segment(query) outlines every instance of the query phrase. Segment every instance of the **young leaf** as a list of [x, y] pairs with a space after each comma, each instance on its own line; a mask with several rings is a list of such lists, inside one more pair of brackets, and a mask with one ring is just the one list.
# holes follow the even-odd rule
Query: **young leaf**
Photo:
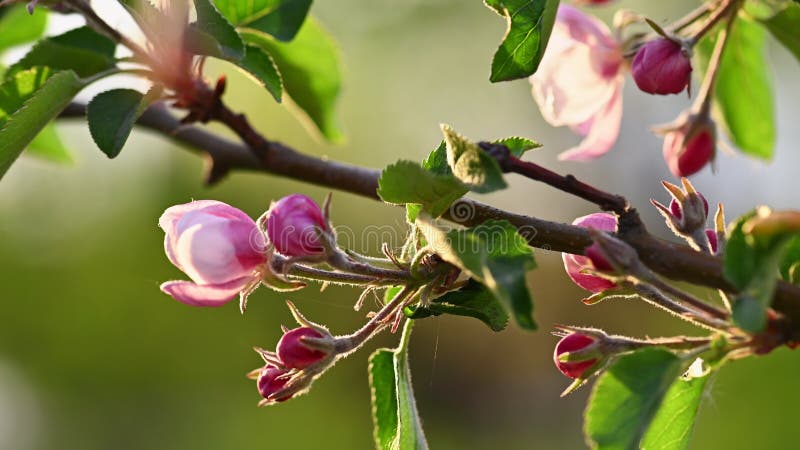
[[503, 40], [493, 58], [490, 79], [491, 83], [527, 77], [535, 73], [543, 56], [554, 24], [559, 0], [484, 0], [485, 4], [507, 20], [507, 29]]
[[444, 314], [472, 317], [481, 321], [494, 331], [502, 331], [507, 325], [509, 316], [493, 295], [486, 287], [471, 279], [467, 285], [457, 291], [449, 292], [433, 300], [428, 307], [417, 306], [408, 308], [405, 312], [409, 318], [416, 319]]
[[397, 433], [397, 398], [395, 386], [395, 378], [393, 357], [394, 351], [387, 349], [378, 349], [369, 357], [369, 379], [371, 390], [374, 426], [374, 436], [377, 448], [381, 450], [391, 450], [391, 445]]
[[116, 89], [101, 93], [94, 97], [87, 107], [87, 116], [90, 132], [94, 141], [103, 152], [110, 158], [115, 158], [121, 151], [136, 121], [144, 111], [160, 94], [159, 90], [153, 89], [146, 96], [132, 89]]
[[408, 350], [413, 321], [408, 320], [404, 326], [400, 343], [396, 350], [378, 349], [370, 358], [370, 380], [375, 428], [374, 434], [377, 447], [382, 450], [428, 450], [428, 445], [421, 424], [414, 397], [408, 360]]
[[55, 125], [51, 123], [46, 126], [31, 142], [25, 151], [25, 155], [34, 156], [54, 163], [63, 164], [69, 164], [74, 161], [69, 151], [62, 142], [57, 132]]
[[80, 77], [88, 77], [109, 69], [115, 66], [114, 54], [116, 47], [115, 42], [87, 27], [81, 27], [67, 32], [63, 34], [41, 40], [18, 62], [11, 66], [5, 77], [11, 77], [18, 72], [38, 66], [47, 66], [54, 70], [72, 70]]
[[447, 161], [453, 174], [457, 178], [474, 192], [487, 193], [506, 188], [508, 184], [504, 181], [502, 172], [496, 160], [479, 147], [476, 143], [470, 141], [456, 132], [449, 125], [441, 125], [447, 151]]
[[[718, 107], [731, 140], [741, 151], [749, 155], [765, 159], [772, 158], [775, 143], [775, 124], [771, 66], [765, 56], [765, 32], [757, 23], [740, 16], [735, 22], [728, 38], [728, 42], [720, 64], [714, 95], [715, 102]], [[699, 58], [707, 62], [715, 41], [717, 33], [710, 33], [710, 37], [703, 40], [697, 47]], [[701, 61], [703, 67], [708, 64]]]
[[223, 58], [232, 61], [240, 61], [245, 55], [245, 49], [243, 41], [236, 30], [218, 10], [214, 5], [211, 0], [194, 0], [197, 16], [197, 26], [203, 32], [211, 36], [218, 43], [220, 52]]
[[421, 215], [417, 220], [417, 224], [428, 243], [443, 259], [460, 268], [477, 281], [486, 286], [522, 328], [534, 330], [536, 325], [532, 317], [533, 305], [526, 283], [525, 272], [535, 267], [532, 251], [515, 227], [506, 221], [491, 220], [472, 228], [447, 232], [439, 228], [430, 218]]
[[540, 148], [543, 144], [521, 137], [508, 137], [510, 138], [498, 139], [492, 143], [505, 145], [515, 157], [520, 157], [529, 150]]
[[20, 72], [0, 85], [0, 179], [4, 175], [10, 166], [41, 130], [65, 108], [76, 94], [86, 85], [85, 81], [78, 78], [74, 72], [68, 71], [53, 73], [50, 68], [39, 67]]
[[25, 5], [17, 5], [12, 7], [7, 7], [5, 14], [0, 19], [0, 52], [4, 51], [9, 48], [27, 43], [35, 40], [41, 37], [46, 28], [48, 14], [44, 11], [38, 10], [33, 14], [29, 14]]
[[268, 34], [281, 41], [287, 42], [293, 39], [304, 22], [313, 0], [214, 0], [218, 8], [227, 18], [230, 22], [240, 28], [244, 27]]
[[341, 141], [343, 136], [335, 116], [335, 104], [341, 88], [341, 81], [338, 50], [330, 36], [319, 25], [315, 20], [309, 19], [304, 24], [293, 41], [287, 43], [279, 42], [266, 34], [248, 29], [243, 29], [241, 33], [246, 42], [260, 47], [272, 57], [278, 68], [283, 80], [284, 91], [324, 137], [331, 142]]
[[271, 94], [276, 101], [280, 103], [282, 100], [283, 86], [280, 73], [271, 57], [259, 47], [247, 44], [244, 58], [236, 63], [236, 65], [263, 87]]
[[726, 279], [741, 292], [733, 301], [733, 321], [740, 327], [751, 332], [761, 331], [766, 323], [766, 308], [770, 306], [780, 270], [784, 268], [787, 272], [792, 263], [785, 261], [790, 242], [798, 236], [800, 220], [800, 214], [791, 212], [773, 212], [767, 209], [761, 209], [756, 213], [750, 213], [738, 219], [731, 231], [724, 251], [723, 272]]
[[776, 39], [800, 61], [800, 29], [800, 5], [796, 3], [786, 3], [782, 10], [769, 17], [763, 18], [758, 18], [759, 22], [765, 26]]
[[674, 382], [667, 392], [657, 413], [650, 424], [641, 444], [641, 450], [682, 450], [688, 447], [695, 421], [706, 387], [709, 375], [697, 378], [685, 379], [681, 376]]
[[451, 175], [441, 175], [433, 173], [425, 169], [418, 164], [410, 161], [400, 161], [385, 168], [382, 172], [379, 180], [378, 195], [386, 202], [395, 204], [420, 203], [423, 209], [435, 217], [444, 213], [453, 202], [464, 195], [467, 191], [463, 184]]
[[585, 413], [584, 432], [594, 448], [601, 450], [634, 450], [639, 448], [640, 441], [644, 438], [652, 422], [656, 417], [663, 400], [674, 382], [681, 374], [683, 368], [680, 358], [666, 350], [653, 348], [647, 348], [622, 357], [600, 376], [593, 389]]

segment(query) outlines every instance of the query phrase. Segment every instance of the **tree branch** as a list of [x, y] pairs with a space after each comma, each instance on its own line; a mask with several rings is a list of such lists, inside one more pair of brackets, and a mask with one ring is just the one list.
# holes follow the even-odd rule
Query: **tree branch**
[[[303, 154], [279, 142], [268, 140], [259, 135], [263, 149], [256, 150], [213, 134], [197, 127], [184, 125], [163, 105], [157, 104], [148, 109], [137, 122], [142, 127], [156, 131], [181, 144], [188, 150], [205, 155], [210, 166], [208, 182], [213, 182], [232, 169], [262, 172], [289, 178], [378, 200], [376, 191], [380, 171], [322, 159]], [[706, 253], [698, 252], [686, 245], [661, 240], [648, 233], [644, 226], [631, 226], [627, 223], [638, 219], [634, 209], [629, 208], [620, 215], [620, 238], [635, 248], [642, 262], [655, 272], [670, 279], [735, 292], [734, 288], [722, 277], [722, 259]], [[592, 242], [586, 229], [509, 212], [469, 199], [459, 199], [459, 206], [469, 214], [456, 214], [453, 207], [443, 217], [464, 226], [478, 225], [489, 219], [504, 219], [515, 225], [531, 246], [553, 251], [581, 254]], [[772, 307], [787, 316], [792, 322], [795, 337], [800, 337], [800, 287], [779, 280]], [[61, 113], [62, 118], [84, 118], [87, 105], [74, 102]]]

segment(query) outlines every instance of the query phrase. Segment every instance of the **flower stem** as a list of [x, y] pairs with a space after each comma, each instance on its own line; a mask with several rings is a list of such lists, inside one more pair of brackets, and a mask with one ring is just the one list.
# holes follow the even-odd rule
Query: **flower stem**
[[729, 15], [739, 7], [739, 0], [727, 0], [726, 2], [718, 6], [716, 10], [695, 34], [687, 40], [687, 44], [692, 47], [698, 43], [720, 20]]
[[410, 297], [417, 291], [418, 287], [406, 285], [393, 298], [390, 302], [386, 304], [360, 329], [348, 336], [337, 337], [335, 345], [336, 353], [341, 357], [346, 356], [359, 348], [380, 330], [389, 324], [385, 320], [396, 313], [398, 307], [402, 306], [406, 300]]

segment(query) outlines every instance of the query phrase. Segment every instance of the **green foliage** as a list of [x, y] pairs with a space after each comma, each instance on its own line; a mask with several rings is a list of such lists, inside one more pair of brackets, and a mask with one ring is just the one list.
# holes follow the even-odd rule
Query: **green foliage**
[[515, 137], [510, 137], [493, 141], [494, 144], [501, 144], [506, 146], [514, 156], [519, 158], [526, 152], [533, 149], [539, 148], [543, 145], [539, 143], [526, 138], [513, 136]]
[[81, 27], [67, 32], [63, 34], [41, 40], [18, 62], [11, 66], [8, 71], [7, 78], [19, 72], [38, 66], [46, 66], [54, 70], [72, 70], [80, 77], [88, 77], [112, 68], [115, 64], [114, 56], [116, 44], [105, 36], [101, 35], [87, 27]]
[[431, 248], [445, 260], [458, 267], [487, 288], [522, 328], [533, 330], [537, 328], [532, 316], [533, 304], [526, 284], [525, 273], [535, 267], [532, 251], [525, 240], [517, 231], [515, 227], [506, 221], [491, 220], [473, 228], [446, 231], [436, 226], [428, 217], [420, 216], [417, 220], [417, 225]]
[[681, 359], [665, 349], [646, 348], [622, 357], [600, 376], [593, 389], [586, 409], [584, 431], [593, 448], [601, 450], [634, 450], [640, 448], [656, 449], [684, 448], [680, 445], [688, 436], [701, 394], [696, 392], [697, 384], [693, 383], [688, 387], [681, 384], [687, 382], [679, 378], [684, 369]]
[[240, 61], [245, 55], [245, 49], [243, 41], [236, 30], [218, 10], [214, 5], [211, 0], [194, 0], [197, 17], [197, 26], [205, 33], [209, 34], [219, 45], [219, 51], [218, 55], [213, 55], [232, 61]]
[[68, 164], [74, 161], [69, 151], [62, 142], [56, 129], [55, 125], [51, 123], [44, 127], [40, 133], [31, 141], [26, 150], [26, 154], [52, 162], [62, 164]]
[[20, 72], [0, 85], [0, 179], [5, 174], [9, 167], [45, 126], [60, 113], [86, 84], [84, 80], [79, 79], [74, 72], [64, 71], [55, 73], [49, 68], [39, 67]]
[[101, 93], [94, 97], [87, 107], [87, 117], [91, 136], [99, 148], [110, 158], [114, 158], [119, 154], [128, 138], [136, 121], [150, 104], [160, 96], [160, 90], [154, 88], [146, 96], [135, 90], [127, 89], [116, 89]]
[[738, 219], [732, 228], [725, 248], [723, 273], [725, 277], [740, 293], [733, 301], [733, 319], [736, 324], [747, 331], [756, 332], [762, 331], [766, 323], [766, 308], [770, 306], [780, 270], [783, 269], [787, 276], [790, 267], [793, 263], [791, 257], [795, 252], [787, 252], [789, 245], [797, 235], [797, 230], [790, 228], [775, 228], [767, 230], [756, 225], [770, 219], [771, 211], [763, 210], [758, 213], [749, 213]]
[[32, 15], [28, 13], [25, 5], [17, 5], [12, 7], [8, 7], [7, 11], [0, 19], [0, 53], [9, 48], [30, 42], [35, 40], [42, 36], [46, 28], [47, 20], [47, 12], [39, 10]]
[[306, 19], [312, 0], [214, 0], [218, 8], [236, 27], [244, 27], [268, 34], [281, 41], [288, 42], [294, 38]]
[[709, 375], [697, 378], [685, 379], [681, 377], [676, 380], [668, 390], [660, 407], [652, 421], [641, 443], [641, 450], [682, 450], [688, 447], [695, 421], [706, 387]]
[[237, 66], [243, 70], [243, 72], [251, 76], [254, 80], [268, 91], [279, 104], [282, 100], [283, 86], [281, 76], [274, 62], [268, 53], [264, 52], [259, 46], [247, 45], [245, 55], [243, 59], [237, 63]]
[[480, 193], [487, 193], [506, 188], [507, 185], [503, 178], [503, 174], [496, 160], [482, 149], [475, 143], [467, 139], [456, 132], [448, 125], [442, 125], [441, 127], [446, 145], [447, 161], [453, 175], [471, 190]]
[[456, 291], [449, 292], [433, 300], [429, 306], [425, 307], [421, 306], [408, 307], [405, 312], [409, 318], [416, 319], [445, 314], [456, 315], [475, 318], [481, 321], [494, 331], [502, 331], [508, 324], [508, 315], [491, 292], [483, 285], [471, 279], [466, 286]]
[[497, 82], [523, 78], [535, 73], [544, 54], [551, 33], [559, 3], [559, 0], [484, 0], [485, 4], [507, 20], [507, 30], [503, 40], [493, 58], [490, 78], [490, 82]]
[[[749, 155], [765, 159], [772, 158], [776, 139], [771, 67], [765, 56], [765, 32], [757, 23], [740, 16], [733, 25], [720, 65], [714, 95], [714, 99], [731, 140], [741, 151]], [[705, 68], [712, 51], [717, 34], [712, 32], [696, 46], [701, 63], [701, 67]]]
[[383, 450], [424, 450], [428, 448], [422, 428], [414, 397], [408, 360], [408, 347], [413, 321], [408, 320], [405, 324], [400, 344], [396, 350], [379, 349], [371, 355], [369, 367], [371, 394], [375, 426], [374, 435], [377, 448]]
[[786, 3], [780, 11], [773, 15], [763, 18], [758, 18], [759, 22], [765, 26], [776, 39], [800, 61], [800, 29], [800, 6], [796, 3]]
[[427, 170], [415, 162], [407, 161], [400, 161], [385, 168], [382, 172], [379, 181], [378, 194], [384, 201], [394, 204], [406, 204], [410, 203], [421, 204], [423, 209], [436, 217], [444, 213], [453, 202], [464, 195], [467, 191], [463, 184], [450, 174], [438, 174]]
[[334, 108], [341, 89], [341, 75], [338, 49], [330, 35], [315, 21], [310, 19], [306, 21], [293, 41], [286, 43], [275, 40], [270, 35], [249, 29], [242, 29], [241, 33], [246, 42], [259, 47], [272, 57], [282, 77], [284, 91], [311, 122], [318, 131], [329, 141], [338, 142], [344, 138], [336, 118]]

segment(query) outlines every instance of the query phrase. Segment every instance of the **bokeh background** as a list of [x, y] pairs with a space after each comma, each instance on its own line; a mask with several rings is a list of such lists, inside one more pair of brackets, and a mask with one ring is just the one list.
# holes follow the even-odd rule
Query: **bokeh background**
[[[280, 335], [280, 324], [292, 325], [284, 300], [291, 297], [308, 316], [341, 334], [355, 329], [365, 318], [351, 309], [359, 292], [346, 288], [310, 289], [288, 296], [260, 288], [243, 317], [233, 303], [218, 309], [190, 308], [159, 292], [159, 282], [184, 276], [165, 259], [157, 218], [166, 207], [194, 199], [217, 199], [234, 205], [256, 217], [276, 198], [299, 191], [321, 200], [326, 190], [271, 176], [235, 173], [212, 189], [201, 185], [201, 159], [146, 131], [135, 131], [122, 155], [111, 162], [94, 147], [84, 123], [64, 123], [58, 128], [75, 157], [70, 168], [25, 157], [0, 182], [0, 450], [255, 449], [370, 449], [372, 438], [366, 358], [375, 347], [393, 345], [393, 336], [383, 336], [318, 380], [310, 394], [273, 408], [257, 409], [258, 393], [244, 374], [261, 363], [251, 346], [272, 347]], [[229, 74], [228, 102], [245, 112], [263, 133], [315, 155], [379, 168], [401, 158], [422, 159], [440, 140], [438, 124], [444, 121], [475, 140], [518, 135], [535, 138], [546, 145], [528, 158], [627, 196], [640, 207], [651, 230], [663, 230], [660, 219], [647, 205], [648, 198], [666, 199], [658, 180], [671, 178], [660, 155], [661, 140], [648, 132], [649, 125], [669, 121], [690, 102], [684, 96], [654, 97], [639, 93], [628, 79], [625, 91], [625, 115], [619, 142], [611, 153], [593, 164], [559, 163], [554, 156], [577, 140], [567, 129], [552, 129], [543, 122], [524, 80], [493, 85], [488, 82], [489, 61], [504, 31], [504, 22], [477, 0], [319, 0], [311, 10], [341, 43], [346, 82], [339, 108], [349, 141], [335, 147], [314, 140], [288, 112], [229, 66], [211, 65], [208, 74]], [[588, 388], [561, 400], [558, 395], [569, 382], [552, 365], [552, 324], [596, 325], [615, 333], [656, 336], [695, 332], [659, 312], [634, 303], [606, 303], [590, 308], [579, 303], [584, 293], [570, 283], [561, 267], [559, 254], [537, 250], [538, 269], [529, 274], [540, 332], [526, 333], [513, 326], [496, 334], [477, 321], [450, 316], [421, 320], [412, 340], [414, 383], [428, 438], [433, 449], [583, 449], [581, 421]], [[768, 357], [736, 361], [715, 377], [711, 395], [702, 405], [692, 449], [780, 449], [796, 447], [799, 355], [781, 348]], [[731, 218], [758, 204], [798, 208], [796, 171], [798, 166], [800, 65], [773, 42], [769, 48], [776, 79], [779, 140], [775, 160], [765, 163], [721, 151], [715, 175], [708, 168], [695, 178], [696, 185], [712, 202], [723, 201]], [[566, 222], [593, 211], [592, 206], [550, 189], [512, 176], [510, 190], [478, 198], [509, 210]], [[358, 232], [371, 225], [387, 225], [403, 233], [402, 210], [338, 192], [334, 196], [333, 220]], [[661, 22], [693, 8], [694, 2], [621, 1], [618, 5], [641, 11]], [[78, 23], [68, 17], [50, 22], [52, 33]], [[595, 11], [608, 21], [609, 8]]]

